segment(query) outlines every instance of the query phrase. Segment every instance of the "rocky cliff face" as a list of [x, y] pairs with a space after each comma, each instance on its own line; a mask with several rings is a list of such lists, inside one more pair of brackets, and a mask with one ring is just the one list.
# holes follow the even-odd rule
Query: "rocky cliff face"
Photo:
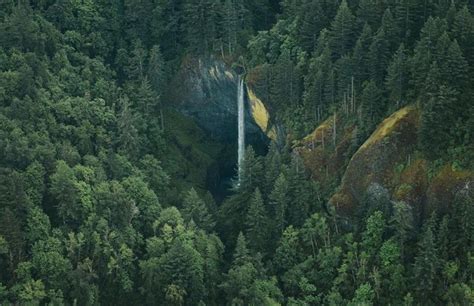
[[[352, 126], [341, 128], [344, 124], [338, 119], [330, 118], [317, 127], [314, 132], [295, 144], [294, 151], [301, 155], [313, 179], [321, 184], [323, 191], [329, 184], [329, 189], [338, 186], [335, 193], [329, 196], [329, 203], [334, 206], [341, 215], [352, 216], [367, 202], [402, 201], [408, 204], [414, 209], [415, 217], [420, 218], [429, 216], [432, 211], [445, 212], [451, 209], [450, 204], [461, 193], [473, 199], [474, 172], [465, 170], [459, 170], [451, 164], [437, 166], [425, 159], [417, 151], [417, 131], [419, 127], [420, 113], [415, 106], [407, 106], [394, 113], [383, 121], [366, 141], [354, 151], [350, 148], [354, 130]], [[333, 132], [334, 122], [338, 125], [338, 136], [335, 145], [331, 143]]]
[[[343, 177], [339, 191], [331, 198], [330, 202], [340, 210], [351, 214], [363, 200], [364, 194], [371, 193], [380, 193], [384, 189], [393, 190], [397, 188], [398, 182], [394, 182], [394, 178], [396, 177], [397, 167], [405, 167], [412, 164], [413, 156], [417, 142], [417, 131], [419, 123], [419, 112], [413, 107], [406, 107], [394, 113], [382, 122], [374, 132], [362, 145], [355, 153], [350, 160]], [[421, 203], [412, 203], [417, 206]]]
[[[170, 100], [174, 102], [176, 109], [183, 114], [192, 118], [210, 137], [220, 141], [232, 143], [237, 141], [237, 96], [238, 76], [236, 72], [226, 66], [223, 62], [214, 59], [204, 60], [200, 59], [198, 60], [186, 60], [172, 82]], [[254, 117], [247, 93], [246, 94], [246, 104], [245, 123], [246, 139], [248, 144], [260, 143], [267, 140], [265, 134], [257, 123]]]

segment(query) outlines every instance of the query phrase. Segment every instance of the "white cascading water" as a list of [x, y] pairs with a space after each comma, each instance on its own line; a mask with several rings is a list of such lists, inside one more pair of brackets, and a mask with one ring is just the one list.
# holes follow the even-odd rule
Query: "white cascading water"
[[244, 115], [245, 117], [244, 108], [244, 84], [243, 80], [239, 75], [238, 86], [238, 178], [240, 183], [241, 178], [241, 174], [244, 157], [245, 149], [245, 120]]

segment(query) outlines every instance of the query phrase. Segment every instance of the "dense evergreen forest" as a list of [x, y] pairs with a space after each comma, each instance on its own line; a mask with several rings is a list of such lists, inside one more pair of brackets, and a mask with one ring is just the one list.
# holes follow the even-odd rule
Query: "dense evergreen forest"
[[[0, 305], [474, 305], [474, 2], [464, 0], [6, 0], [0, 2]], [[230, 67], [244, 67], [246, 83], [265, 104], [279, 133], [262, 156], [248, 145], [242, 167], [240, 182], [227, 190], [224, 200], [215, 198], [206, 182], [206, 169], [221, 145], [173, 107], [173, 81], [184, 62], [208, 58], [218, 59]], [[385, 125], [404, 112], [417, 115], [408, 163], [401, 163], [385, 174], [388, 180], [400, 182], [395, 192], [377, 184], [358, 192], [355, 186], [371, 173], [351, 170], [360, 157]], [[327, 156], [335, 156], [335, 166], [315, 175], [317, 162], [306, 157], [316, 145]], [[323, 144], [301, 141], [310, 134], [316, 135], [333, 121]], [[405, 143], [388, 144], [384, 150], [404, 157]], [[346, 189], [353, 193], [352, 209], [338, 205]], [[371, 153], [366, 162], [373, 167], [383, 163], [384, 154]], [[454, 180], [464, 182], [455, 188]], [[421, 171], [410, 171], [417, 164]]]

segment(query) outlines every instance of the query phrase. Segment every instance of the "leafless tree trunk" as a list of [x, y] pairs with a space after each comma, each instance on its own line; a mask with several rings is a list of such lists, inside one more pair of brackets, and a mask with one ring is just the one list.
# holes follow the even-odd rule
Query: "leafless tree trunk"
[[355, 104], [354, 91], [354, 76], [352, 76], [351, 81], [351, 112], [354, 112], [355, 105], [353, 104]]
[[163, 110], [161, 106], [160, 108], [160, 114], [161, 128], [163, 132], [164, 130], [164, 119]]

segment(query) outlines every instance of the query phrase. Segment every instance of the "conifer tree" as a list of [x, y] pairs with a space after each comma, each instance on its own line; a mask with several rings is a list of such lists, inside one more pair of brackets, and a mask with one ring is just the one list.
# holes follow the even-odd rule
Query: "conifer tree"
[[127, 32], [128, 36], [132, 39], [139, 39], [145, 43], [150, 36], [150, 28], [152, 19], [152, 15], [149, 13], [153, 11], [153, 1], [149, 0], [134, 0], [125, 2], [125, 16]]
[[414, 274], [417, 284], [416, 290], [418, 291], [419, 301], [432, 301], [434, 285], [438, 267], [438, 262], [437, 249], [435, 243], [435, 238], [433, 232], [433, 225], [431, 221], [425, 222], [424, 228], [419, 240], [418, 247], [418, 253], [415, 259], [414, 270]]
[[450, 239], [453, 244], [453, 251], [455, 251], [456, 258], [463, 258], [467, 255], [471, 257], [474, 253], [474, 249], [473, 245], [474, 237], [473, 231], [474, 227], [474, 209], [472, 203], [472, 195], [469, 191], [468, 186], [465, 186], [455, 197], [452, 218], [450, 224], [452, 228]]
[[415, 39], [419, 30], [423, 25], [424, 19], [425, 17], [421, 11], [420, 7], [422, 3], [414, 1], [406, 0], [402, 0], [395, 4], [395, 10], [394, 14], [401, 31], [401, 38], [404, 38], [404, 43], [411, 46]]
[[381, 91], [372, 79], [364, 84], [363, 90], [361, 95], [362, 111], [363, 129], [368, 132], [372, 130], [381, 118], [385, 111], [385, 106], [383, 102], [382, 95]]
[[248, 0], [244, 0], [242, 4], [245, 10], [245, 14], [248, 15], [246, 23], [248, 23], [247, 27], [251, 27], [259, 31], [263, 30], [268, 28], [274, 20], [274, 16], [271, 15], [275, 12], [276, 7], [276, 3], [268, 0], [258, 0], [254, 1]]
[[371, 79], [376, 82], [377, 86], [382, 86], [385, 79], [386, 69], [390, 60], [391, 55], [390, 50], [386, 36], [383, 27], [377, 33], [374, 38], [369, 48], [369, 70]]
[[[454, 37], [461, 47], [464, 56], [469, 63], [471, 67], [474, 63], [474, 17], [471, 12], [465, 4], [456, 14], [454, 20], [453, 24], [452, 31]], [[471, 72], [472, 74], [472, 67]]]
[[126, 68], [126, 71], [129, 79], [136, 81], [141, 81], [145, 77], [146, 69], [147, 52], [141, 40], [136, 40], [134, 43], [134, 47], [130, 55], [128, 64]]
[[437, 93], [432, 96], [425, 107], [423, 109], [421, 117], [421, 125], [419, 131], [419, 139], [422, 150], [430, 157], [433, 158], [438, 157], [445, 153], [452, 140], [452, 128], [457, 119], [453, 108], [458, 102], [457, 97], [458, 93], [451, 88], [442, 85]]
[[430, 17], [425, 24], [420, 34], [420, 38], [415, 47], [413, 56], [410, 61], [411, 75], [410, 81], [412, 82], [415, 93], [418, 95], [420, 94], [433, 61], [435, 62], [436, 46], [440, 38], [447, 29], [447, 25], [445, 21], [438, 18], [432, 18]]
[[368, 254], [370, 258], [374, 259], [377, 253], [378, 253], [383, 241], [383, 236], [385, 228], [385, 221], [383, 215], [380, 211], [375, 211], [367, 220], [366, 225], [366, 229], [362, 236], [362, 241], [361, 245], [363, 250]]
[[304, 221], [308, 217], [310, 201], [312, 191], [309, 183], [305, 179], [305, 170], [301, 158], [295, 155], [292, 158], [289, 170], [286, 176], [288, 184], [288, 189], [290, 200], [287, 211], [288, 219], [288, 223], [297, 226], [303, 225]]
[[149, 58], [147, 73], [150, 83], [155, 92], [159, 95], [163, 95], [166, 76], [165, 63], [159, 45], [154, 45], [150, 51]]
[[277, 143], [273, 140], [270, 144], [269, 149], [264, 161], [265, 165], [265, 185], [262, 193], [266, 198], [270, 194], [272, 190], [276, 180], [280, 174], [282, 165], [282, 159], [281, 154], [279, 151]]
[[381, 284], [383, 294], [380, 298], [380, 301], [385, 301], [381, 303], [390, 303], [390, 301], [401, 301], [406, 289], [406, 280], [404, 274], [404, 270], [401, 251], [398, 242], [392, 239], [391, 239], [384, 242], [381, 247], [379, 252], [381, 276], [382, 277]]
[[218, 9], [219, 2], [215, 0], [188, 0], [185, 4], [184, 10], [186, 22], [184, 26], [185, 30], [185, 36], [188, 47], [195, 55], [206, 55], [214, 49], [217, 35]]
[[[315, 57], [320, 56], [325, 49], [329, 49], [330, 51], [330, 41], [331, 37], [330, 36], [330, 32], [328, 28], [323, 28], [319, 34], [319, 36], [317, 40], [316, 47], [313, 53], [313, 57]], [[332, 52], [330, 52], [331, 56]]]
[[252, 146], [248, 146], [245, 152], [245, 156], [241, 172], [240, 184], [238, 187], [240, 193], [250, 194], [255, 191], [255, 187], [261, 187], [263, 182], [263, 167], [262, 163], [261, 158], [257, 156]]
[[247, 242], [246, 238], [242, 232], [239, 232], [235, 248], [233, 254], [233, 259], [232, 264], [235, 266], [242, 265], [250, 261], [251, 258], [249, 250], [247, 246]]
[[460, 92], [464, 91], [468, 88], [467, 85], [469, 74], [469, 66], [463, 55], [460, 46], [455, 39], [450, 45], [447, 50], [445, 66], [446, 71], [445, 75], [442, 67], [442, 74], [447, 76], [447, 85]]
[[360, 92], [363, 83], [370, 78], [370, 73], [369, 69], [370, 65], [369, 49], [372, 43], [372, 31], [371, 27], [366, 23], [363, 28], [362, 32], [357, 41], [353, 50], [352, 58], [354, 65], [354, 80], [357, 92]]
[[[313, 114], [313, 122], [320, 122], [325, 116], [327, 107], [325, 99], [325, 76], [323, 70], [318, 70], [313, 74], [309, 74], [306, 80], [306, 88], [304, 94], [304, 102], [307, 109], [311, 109], [311, 113]], [[317, 67], [317, 64], [310, 66], [310, 70], [313, 67]]]
[[149, 79], [145, 76], [140, 82], [136, 89], [136, 90], [130, 98], [132, 99], [133, 103], [134, 110], [139, 114], [141, 114], [144, 120], [142, 121], [137, 121], [139, 128], [145, 129], [147, 125], [151, 125], [150, 119], [156, 112], [158, 108], [158, 98], [156, 94], [152, 89]]
[[455, 6], [455, 2], [447, 0], [439, 0], [435, 5], [435, 9], [436, 15], [444, 17], [448, 12], [451, 7]]
[[130, 107], [129, 101], [127, 97], [120, 98], [121, 112], [118, 119], [118, 124], [119, 134], [118, 141], [119, 147], [126, 153], [130, 155], [128, 156], [136, 157], [138, 148], [138, 141], [137, 118]]
[[186, 195], [184, 199], [183, 206], [183, 216], [185, 221], [190, 222], [191, 220], [195, 222], [198, 227], [207, 231], [212, 231], [215, 224], [212, 216], [209, 212], [207, 206], [203, 200], [199, 196], [194, 188], [191, 188]]
[[317, 213], [315, 213], [308, 218], [301, 229], [301, 233], [303, 241], [309, 246], [310, 246], [314, 257], [316, 255], [318, 250], [324, 248], [329, 248], [331, 243], [331, 239], [330, 238], [331, 234], [328, 226], [325, 217]]
[[281, 53], [274, 67], [271, 89], [271, 99], [276, 105], [285, 109], [290, 106], [297, 104], [301, 95], [301, 85], [302, 77], [292, 58], [291, 50], [288, 48], [282, 48]]
[[170, 298], [169, 290], [171, 285], [176, 285], [183, 290], [178, 290], [178, 292], [185, 293], [185, 298], [188, 303], [193, 304], [197, 304], [204, 296], [204, 278], [202, 264], [203, 266], [203, 258], [193, 247], [190, 243], [177, 238], [168, 252], [161, 257], [159, 262], [161, 267], [161, 270], [159, 276], [159, 284], [165, 294], [165, 298]]
[[327, 46], [320, 55], [313, 57], [310, 61], [308, 74], [306, 75], [305, 82], [304, 102], [307, 107], [313, 109], [314, 118], [317, 123], [325, 117], [330, 106], [330, 101], [327, 97], [327, 85], [330, 71], [332, 70], [331, 53], [330, 49]]
[[349, 8], [346, 0], [343, 0], [340, 5], [337, 13], [331, 25], [330, 30], [330, 44], [333, 55], [334, 58], [338, 58], [344, 55], [351, 49], [354, 42], [355, 17], [354, 16]]
[[268, 221], [267, 214], [260, 191], [257, 187], [251, 199], [250, 205], [248, 210], [245, 222], [246, 230], [246, 236], [249, 242], [249, 245], [252, 250], [262, 252], [266, 249], [268, 225]]
[[384, 32], [389, 48], [390, 53], [393, 53], [400, 44], [401, 39], [400, 38], [400, 30], [398, 26], [390, 8], [387, 8], [384, 13], [382, 19], [381, 25], [380, 27]]
[[372, 287], [369, 283], [365, 283], [361, 285], [360, 285], [355, 292], [354, 298], [351, 301], [348, 305], [372, 305], [375, 297], [375, 293]]
[[407, 102], [408, 79], [409, 71], [407, 50], [405, 48], [404, 44], [402, 43], [397, 51], [394, 55], [388, 67], [387, 75], [385, 81], [385, 85], [389, 93], [390, 102], [395, 104], [395, 109], [405, 105]]
[[403, 202], [395, 202], [393, 206], [394, 208], [393, 216], [390, 220], [390, 224], [394, 231], [394, 238], [398, 243], [399, 248], [401, 253], [401, 257], [404, 258], [405, 251], [405, 247], [408, 241], [412, 238], [414, 230], [414, 219], [412, 209], [407, 203]]
[[[183, 25], [185, 21], [184, 7], [185, 1], [181, 0], [158, 0], [156, 7], [159, 7], [161, 11], [159, 14], [163, 27], [159, 42], [162, 48], [164, 57], [167, 60], [174, 58], [177, 54], [181, 54], [183, 50], [182, 46], [184, 42], [184, 37], [183, 33], [185, 29]], [[153, 43], [157, 43], [155, 40]]]
[[360, 25], [368, 24], [370, 27], [375, 28], [375, 29], [379, 27], [380, 21], [380, 12], [378, 12], [377, 1], [373, 0], [360, 0], [359, 3], [357, 11], [357, 18]]
[[449, 220], [449, 216], [445, 215], [442, 219], [438, 227], [436, 237], [436, 244], [438, 248], [438, 253], [439, 259], [441, 266], [444, 266], [445, 264], [449, 259], [450, 243]]
[[225, 48], [230, 56], [234, 51], [237, 45], [237, 35], [239, 28], [239, 19], [238, 4], [233, 0], [226, 0], [224, 4], [223, 13], [223, 20], [224, 26], [223, 41], [225, 45]]
[[337, 87], [336, 96], [336, 100], [340, 106], [344, 100], [344, 95], [346, 95], [346, 99], [347, 101], [351, 91], [352, 81], [352, 77], [354, 74], [353, 59], [347, 54], [340, 58], [335, 62], [334, 67], [336, 74], [336, 89]]
[[325, 11], [324, 12], [320, 1], [314, 1], [310, 0], [303, 4], [301, 8], [300, 8], [302, 16], [300, 21], [299, 28], [298, 36], [300, 40], [302, 48], [308, 52], [311, 52], [316, 46], [317, 40], [321, 30], [327, 25], [328, 21], [328, 12]]
[[280, 236], [286, 226], [286, 212], [289, 200], [288, 197], [288, 184], [285, 177], [282, 172], [276, 180], [272, 191], [269, 196], [271, 215], [273, 222], [273, 226], [274, 232], [276, 237]]
[[57, 201], [58, 205], [58, 214], [64, 222], [69, 222], [74, 223], [78, 222], [85, 217], [84, 213], [86, 208], [80, 204], [80, 194], [79, 185], [73, 170], [63, 161], [58, 161], [55, 172], [51, 177], [51, 186], [50, 191]]
[[446, 80], [442, 78], [441, 71], [437, 61], [433, 61], [430, 68], [429, 72], [424, 82], [423, 87], [423, 94], [421, 97], [422, 101], [418, 101], [423, 105], [426, 104], [429, 100], [437, 94], [440, 85], [446, 85]]
[[334, 105], [335, 105], [336, 99], [336, 75], [335, 68], [332, 67], [329, 71], [327, 77], [326, 81], [324, 85], [324, 98], [329, 108], [330, 107]]
[[274, 257], [274, 265], [276, 266], [276, 270], [281, 274], [289, 270], [294, 266], [300, 262], [302, 254], [300, 249], [299, 238], [299, 233], [297, 229], [290, 225], [284, 231], [276, 249]]

